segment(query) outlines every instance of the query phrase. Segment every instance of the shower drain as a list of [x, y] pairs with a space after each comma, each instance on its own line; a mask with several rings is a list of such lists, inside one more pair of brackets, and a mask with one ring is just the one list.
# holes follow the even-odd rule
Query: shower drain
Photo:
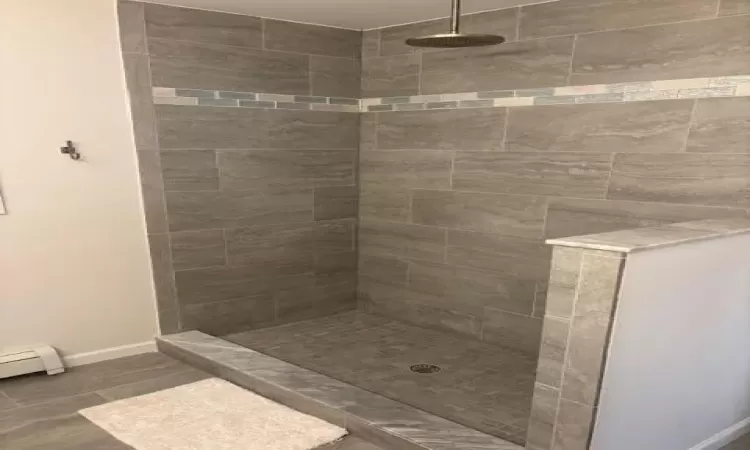
[[435, 373], [441, 371], [441, 367], [436, 365], [428, 364], [417, 364], [410, 366], [410, 370], [417, 373], [425, 373], [423, 374], [431, 373]]

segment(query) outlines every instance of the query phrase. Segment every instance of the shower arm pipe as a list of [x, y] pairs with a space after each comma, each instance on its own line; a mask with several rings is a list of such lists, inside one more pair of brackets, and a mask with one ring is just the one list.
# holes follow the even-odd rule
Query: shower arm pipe
[[461, 7], [461, 0], [452, 0], [451, 25], [451, 34], [458, 34], [460, 29]]

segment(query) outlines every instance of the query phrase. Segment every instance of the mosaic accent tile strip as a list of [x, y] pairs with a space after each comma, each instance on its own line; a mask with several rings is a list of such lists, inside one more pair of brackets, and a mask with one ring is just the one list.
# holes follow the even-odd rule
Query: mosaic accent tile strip
[[538, 105], [607, 103], [724, 97], [739, 97], [750, 96], [750, 75], [669, 80], [544, 88], [439, 94], [361, 99], [244, 92], [153, 87], [154, 102], [158, 104], [227, 107], [310, 110], [348, 112], [376, 112], [474, 108], [512, 107]]

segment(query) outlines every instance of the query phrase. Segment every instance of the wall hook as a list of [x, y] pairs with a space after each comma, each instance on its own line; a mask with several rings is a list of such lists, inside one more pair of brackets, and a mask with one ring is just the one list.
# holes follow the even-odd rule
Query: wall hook
[[80, 160], [81, 156], [81, 155], [77, 150], [73, 142], [69, 140], [68, 140], [65, 147], [61, 147], [61, 150], [60, 148], [62, 154], [68, 154], [72, 160], [77, 160], [75, 161]]

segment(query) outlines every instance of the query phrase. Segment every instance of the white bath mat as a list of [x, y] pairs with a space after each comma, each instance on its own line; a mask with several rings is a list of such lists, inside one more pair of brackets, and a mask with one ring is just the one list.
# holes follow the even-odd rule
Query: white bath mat
[[309, 450], [341, 438], [347, 433], [344, 429], [296, 411], [224, 381], [213, 378], [154, 393], [97, 406], [79, 411], [82, 415], [120, 440], [138, 450]]

